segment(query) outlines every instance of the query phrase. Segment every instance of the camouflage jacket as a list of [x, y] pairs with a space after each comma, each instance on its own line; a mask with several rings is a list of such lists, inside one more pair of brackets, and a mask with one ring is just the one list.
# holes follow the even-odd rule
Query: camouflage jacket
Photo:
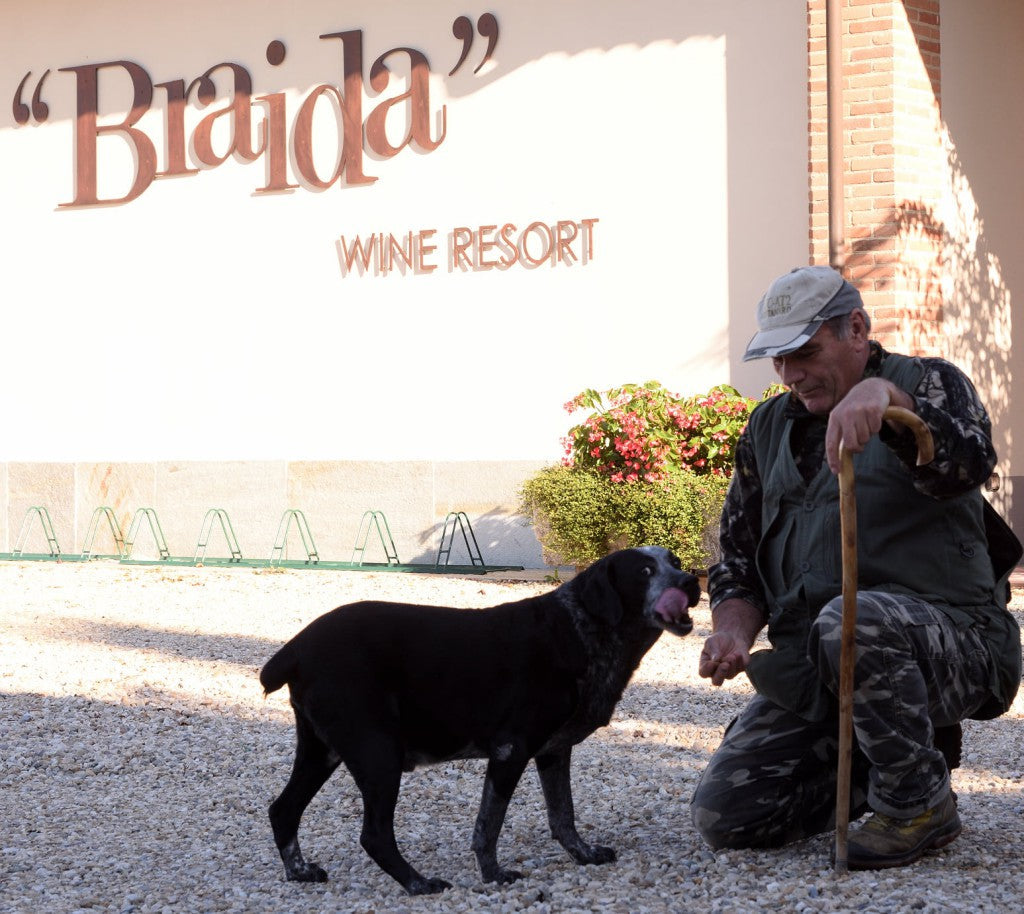
[[[916, 467], [917, 452], [915, 439], [909, 430], [894, 430], [884, 424], [879, 437], [910, 470], [916, 490], [936, 498], [952, 497], [977, 488], [989, 478], [996, 464], [989, 417], [970, 380], [952, 364], [940, 358], [921, 358], [924, 374], [914, 394], [916, 411], [932, 431], [936, 458], [926, 467]], [[767, 622], [767, 600], [754, 560], [761, 537], [762, 483], [757, 471], [752, 443], [745, 430], [737, 444], [734, 470], [723, 509], [720, 534], [721, 560], [709, 570], [709, 589], [712, 608], [728, 598], [741, 598], [761, 609]], [[812, 416], [795, 396], [790, 395], [785, 414], [795, 422], [792, 440], [794, 458], [805, 480], [817, 474], [824, 458], [827, 417]], [[874, 340], [863, 378], [878, 376], [888, 353]]]

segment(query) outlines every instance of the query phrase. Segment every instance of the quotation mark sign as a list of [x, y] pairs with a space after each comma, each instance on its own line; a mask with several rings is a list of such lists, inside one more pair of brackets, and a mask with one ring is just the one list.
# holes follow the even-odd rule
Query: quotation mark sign
[[[498, 41], [499, 30], [496, 18], [492, 13], [485, 13], [478, 18], [476, 29], [480, 35], [488, 39], [487, 51], [480, 63], [473, 72], [478, 73], [491, 57]], [[467, 59], [474, 40], [474, 29], [471, 20], [465, 16], [460, 16], [453, 23], [452, 29], [453, 35], [463, 43], [462, 53], [454, 68], [449, 72], [449, 76], [454, 75]]]
[[32, 96], [31, 107], [23, 101], [23, 91], [31, 76], [31, 71], [27, 73], [19, 84], [13, 102], [13, 116], [16, 124], [20, 126], [26, 124], [31, 116], [39, 123], [45, 122], [49, 115], [49, 106], [41, 100], [41, 92], [45, 81], [51, 70], [47, 69], [38, 82]]

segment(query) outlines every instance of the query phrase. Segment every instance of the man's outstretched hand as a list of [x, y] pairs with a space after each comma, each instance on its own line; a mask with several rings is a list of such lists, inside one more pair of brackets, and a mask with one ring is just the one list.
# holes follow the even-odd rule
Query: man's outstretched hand
[[764, 623], [763, 614], [758, 608], [742, 599], [728, 599], [716, 606], [712, 613], [714, 631], [706, 640], [699, 659], [698, 672], [701, 677], [710, 679], [714, 686], [720, 686], [727, 680], [746, 670], [750, 657], [749, 651]]

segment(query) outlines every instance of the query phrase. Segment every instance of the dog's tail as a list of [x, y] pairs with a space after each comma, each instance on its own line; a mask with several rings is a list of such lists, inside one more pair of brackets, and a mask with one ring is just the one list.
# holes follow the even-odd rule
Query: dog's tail
[[291, 680], [295, 671], [296, 661], [292, 645], [287, 643], [271, 657], [261, 670], [259, 678], [264, 690], [265, 696], [279, 689]]

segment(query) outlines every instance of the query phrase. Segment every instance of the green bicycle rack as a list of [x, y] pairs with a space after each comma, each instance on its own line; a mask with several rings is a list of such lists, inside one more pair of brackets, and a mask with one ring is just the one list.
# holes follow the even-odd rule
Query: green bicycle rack
[[269, 562], [270, 566], [282, 566], [287, 561], [284, 557], [288, 534], [293, 520], [299, 532], [306, 555], [305, 564], [318, 564], [320, 560], [316, 548], [308, 522], [303, 512], [297, 509], [289, 509], [284, 512], [280, 522]]
[[358, 533], [350, 564], [357, 567], [364, 566], [364, 557], [370, 530], [376, 529], [378, 537], [384, 549], [387, 560], [387, 566], [396, 566], [400, 565], [394, 541], [390, 531], [386, 517], [381, 511], [373, 510], [367, 510], [362, 516]]
[[159, 520], [154, 509], [146, 507], [137, 510], [131, 522], [125, 542], [125, 551], [122, 560], [128, 562], [131, 558], [136, 539], [143, 520], [148, 521], [159, 555], [159, 561], [166, 562], [171, 558]]
[[[126, 544], [119, 525], [112, 509], [106, 505], [95, 509], [91, 518], [82, 549], [81, 558], [86, 561], [101, 558], [115, 558], [122, 559], [126, 557]], [[118, 555], [101, 555], [93, 553], [93, 547], [99, 528], [100, 520], [106, 518]]]
[[243, 558], [230, 520], [225, 510], [220, 508], [211, 508], [206, 512], [193, 559], [193, 565], [212, 563], [224, 563], [225, 559], [207, 559], [206, 554], [214, 522], [218, 521], [227, 542], [230, 554], [230, 558], [225, 561], [230, 564], [236, 564], [241, 563]]
[[[177, 566], [230, 565], [237, 567], [401, 572], [410, 573], [483, 574], [499, 571], [522, 571], [522, 565], [489, 566], [485, 564], [467, 515], [463, 512], [451, 512], [445, 520], [436, 562], [401, 564], [388, 522], [382, 510], [367, 510], [362, 516], [351, 561], [321, 560], [304, 513], [297, 509], [286, 509], [281, 519], [270, 559], [244, 559], [229, 517], [224, 509], [212, 508], [207, 511], [193, 556], [172, 556], [155, 509], [139, 508], [133, 516], [127, 533], [124, 537], [112, 509], [105, 506], [94, 510], [81, 553], [62, 554], [48, 511], [43, 506], [32, 506], [27, 512], [13, 553], [0, 553], [0, 561], [36, 561], [85, 562], [99, 558], [119, 559], [123, 565], [173, 565]], [[148, 524], [158, 553], [156, 558], [134, 558], [133, 553], [144, 524]], [[103, 519], [107, 522], [118, 551], [118, 555], [101, 555], [94, 552], [96, 539]], [[25, 545], [35, 520], [41, 525], [49, 549], [49, 553], [25, 553]], [[214, 524], [220, 524], [231, 557], [206, 557]], [[285, 560], [284, 555], [292, 522], [296, 524], [306, 554], [304, 559]], [[457, 527], [461, 533], [472, 564], [455, 566], [449, 562]], [[372, 530], [383, 548], [387, 562], [366, 562], [365, 555]]]
[[[46, 508], [42, 506], [31, 506], [27, 511], [12, 554], [12, 558], [29, 560], [48, 559], [60, 561], [62, 557], [60, 547], [57, 541], [49, 514]], [[30, 530], [32, 517], [37, 517], [41, 523], [49, 550], [49, 554], [25, 554], [24, 549]]]
[[[465, 512], [451, 512], [445, 517], [435, 568], [447, 567], [449, 563], [457, 526], [462, 535], [472, 566], [477, 567], [486, 567], [469, 519]], [[445, 560], [442, 566], [442, 554]]]

